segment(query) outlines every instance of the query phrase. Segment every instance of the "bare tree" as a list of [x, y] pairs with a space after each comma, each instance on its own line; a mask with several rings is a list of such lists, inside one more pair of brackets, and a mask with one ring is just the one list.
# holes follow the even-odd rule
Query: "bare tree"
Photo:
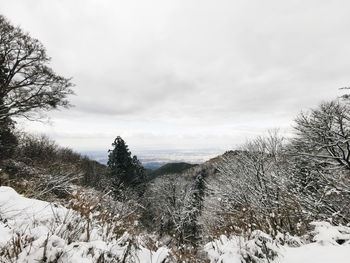
[[294, 152], [298, 155], [303, 155], [307, 159], [319, 160], [317, 161], [326, 165], [334, 165], [343, 167], [350, 170], [350, 106], [337, 100], [321, 104], [317, 109], [313, 109], [307, 113], [302, 113], [296, 120], [296, 124], [295, 128], [297, 132], [296, 137], [293, 141]]
[[223, 155], [220, 161], [216, 164], [219, 174], [216, 180], [211, 186], [211, 190], [213, 198], [208, 199], [206, 203], [207, 209], [219, 215], [216, 222], [211, 222], [210, 225], [216, 226], [217, 231], [226, 230], [236, 232], [250, 232], [256, 229], [262, 230], [275, 236], [279, 232], [295, 232], [295, 226], [299, 219], [299, 214], [300, 210], [298, 204], [288, 190], [291, 184], [289, 177], [289, 168], [284, 149], [283, 138], [279, 137], [276, 132], [272, 132], [267, 136], [263, 137], [259, 137], [246, 143], [239, 151], [229, 152]]
[[289, 152], [293, 154], [293, 179], [294, 185], [291, 189], [298, 197], [302, 205], [309, 214], [309, 217], [320, 219], [331, 219], [335, 223], [349, 223], [349, 212], [350, 180], [349, 174], [350, 166], [350, 108], [348, 104], [339, 100], [323, 103], [318, 107], [300, 115], [296, 120], [296, 137], [292, 139]]
[[[156, 178], [153, 182], [148, 185], [145, 197], [148, 203], [146, 207], [147, 218], [145, 218], [153, 231], [155, 230], [161, 236], [171, 236], [173, 237], [172, 241], [174, 245], [179, 246], [186, 244], [194, 244], [197, 228], [197, 224], [196, 220], [199, 215], [198, 200], [199, 189], [195, 189], [192, 181], [172, 175], [166, 175]], [[155, 225], [157, 222], [157, 228]]]
[[71, 89], [72, 85], [71, 80], [58, 75], [49, 67], [50, 57], [47, 56], [45, 48], [38, 40], [31, 37], [20, 28], [12, 25], [4, 16], [0, 15], [0, 123], [13, 116], [21, 116], [30, 119], [38, 117], [38, 111], [48, 110], [68, 106], [67, 96], [73, 93]]

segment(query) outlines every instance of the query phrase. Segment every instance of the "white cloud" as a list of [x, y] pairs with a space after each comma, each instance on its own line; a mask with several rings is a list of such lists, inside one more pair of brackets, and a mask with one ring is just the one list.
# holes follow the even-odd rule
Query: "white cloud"
[[113, 138], [119, 134], [126, 136], [136, 148], [157, 147], [229, 147], [268, 128], [277, 127], [287, 128], [300, 110], [314, 106], [322, 100], [331, 99], [341, 93], [338, 88], [348, 85], [350, 62], [350, 37], [348, 30], [350, 23], [348, 12], [350, 5], [348, 1], [224, 1], [160, 1], [120, 1], [16, 0], [8, 1], [0, 0], [3, 14], [42, 41], [53, 58], [52, 64], [56, 71], [74, 78], [77, 96], [72, 97], [73, 109], [50, 114], [54, 125], [45, 127], [35, 124], [26, 124], [28, 130], [42, 130], [50, 134], [61, 143], [81, 150], [87, 146], [95, 149], [107, 148]]

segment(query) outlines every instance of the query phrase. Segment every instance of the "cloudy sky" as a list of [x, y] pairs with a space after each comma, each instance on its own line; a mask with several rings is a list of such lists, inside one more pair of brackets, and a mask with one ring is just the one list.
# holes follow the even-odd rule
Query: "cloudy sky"
[[43, 43], [52, 59], [52, 67], [60, 74], [73, 77], [76, 95], [70, 99], [75, 108], [49, 113], [50, 123], [21, 123], [26, 131], [46, 133], [62, 145], [71, 147], [79, 151], [106, 150], [117, 135], [123, 136], [133, 151], [139, 151], [147, 149], [201, 149], [210, 148], [229, 149], [271, 128], [280, 127], [282, 131], [288, 133], [295, 117], [299, 112], [342, 94], [339, 88], [349, 85], [350, 77], [350, 1], [298, 0], [226, 0], [175, 0], [171, 1], [127, 0], [0, 0], [0, 12], [14, 24], [19, 25]]

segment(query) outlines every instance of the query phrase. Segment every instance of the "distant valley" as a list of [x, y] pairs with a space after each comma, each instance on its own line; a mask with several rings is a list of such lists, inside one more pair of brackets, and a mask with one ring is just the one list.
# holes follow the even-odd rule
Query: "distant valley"
[[[199, 164], [204, 162], [212, 158], [225, 152], [225, 150], [221, 149], [209, 149], [187, 150], [180, 150], [155, 150], [133, 151], [135, 153], [146, 169], [154, 170], [159, 168], [166, 164], [171, 163], [181, 163], [183, 162], [191, 164]], [[103, 164], [106, 164], [108, 159], [108, 151], [87, 151], [81, 153]]]

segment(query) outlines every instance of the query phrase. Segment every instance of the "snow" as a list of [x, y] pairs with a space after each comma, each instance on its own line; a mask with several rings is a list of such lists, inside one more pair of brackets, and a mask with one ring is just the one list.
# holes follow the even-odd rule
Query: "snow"
[[343, 226], [332, 226], [330, 223], [326, 222], [312, 222], [311, 225], [315, 226], [315, 231], [314, 229], [315, 235], [313, 241], [317, 242], [321, 244], [329, 244], [338, 245], [337, 241], [342, 241], [346, 242], [347, 240], [347, 244], [350, 244], [349, 242], [350, 238], [350, 228]]
[[11, 224], [18, 226], [27, 226], [31, 222], [39, 222], [43, 223], [51, 220], [55, 217], [61, 218], [67, 213], [67, 209], [63, 207], [53, 204], [39, 200], [29, 199], [17, 194], [15, 190], [9, 187], [2, 186], [0, 189], [0, 210], [2, 218], [7, 220]]
[[[277, 263], [293, 263], [297, 262], [320, 263], [328, 263], [332, 262], [343, 263], [350, 263], [350, 228], [343, 226], [334, 226], [327, 222], [312, 222], [311, 225], [315, 226], [315, 230], [313, 232], [314, 236], [312, 240], [314, 243], [306, 244], [297, 248], [287, 247], [285, 248], [285, 252], [282, 259], [281, 257]], [[342, 244], [337, 243], [341, 241]]]
[[[128, 248], [129, 252], [126, 262], [143, 262], [147, 263], [162, 262], [168, 255], [169, 251], [166, 247], [161, 247], [154, 251], [149, 250], [143, 246], [141, 237], [137, 237], [135, 241], [136, 245], [130, 242], [132, 236], [126, 232], [122, 237], [108, 240], [103, 236], [104, 230], [97, 224], [93, 224], [94, 228], [91, 231], [90, 240], [86, 242], [86, 233], [78, 231], [81, 229], [85, 230], [86, 221], [76, 212], [58, 205], [38, 200], [30, 199], [24, 197], [18, 194], [10, 187], [0, 187], [0, 251], [7, 251], [14, 256], [10, 259], [0, 252], [0, 262], [16, 262], [20, 263], [39, 262], [46, 257], [46, 262], [87, 263], [97, 262], [98, 258], [102, 256], [105, 258], [105, 262], [115, 262], [123, 258]], [[19, 243], [21, 248], [14, 255], [13, 243]], [[71, 242], [67, 241], [72, 238]]]
[[205, 245], [204, 249], [208, 254], [211, 263], [217, 262], [226, 263], [239, 263], [244, 262], [248, 258], [256, 260], [253, 262], [266, 262], [259, 260], [265, 258], [263, 251], [263, 249], [268, 248], [270, 252], [272, 252], [277, 255], [281, 252], [276, 242], [270, 236], [265, 233], [261, 231], [253, 231], [249, 240], [245, 238], [240, 236], [231, 236], [229, 239], [226, 235], [221, 235], [219, 239], [209, 243]]
[[350, 263], [350, 245], [331, 245], [331, 244], [324, 246], [320, 244], [316, 243], [312, 243], [296, 248], [288, 247], [285, 249], [284, 256], [274, 261], [276, 263], [297, 263], [301, 262], [314, 263]]
[[12, 236], [11, 231], [12, 230], [5, 225], [6, 224], [0, 223], [0, 224], [0, 247], [5, 245], [11, 238]]
[[[73, 232], [82, 228], [86, 222], [82, 221], [77, 212], [58, 205], [42, 201], [26, 198], [18, 194], [11, 187], [0, 187], [0, 251], [10, 250], [15, 241], [21, 244], [21, 249], [10, 259], [0, 252], [0, 262], [17, 262], [21, 263], [38, 262], [46, 257], [47, 262], [88, 263], [97, 262], [102, 255], [106, 262], [117, 262], [123, 258], [125, 253], [129, 251], [126, 262], [137, 262], [148, 263], [163, 262], [168, 256], [170, 250], [165, 247], [159, 247], [155, 252], [146, 248], [141, 236], [134, 237], [127, 233], [118, 238], [106, 239], [103, 229], [94, 223], [90, 240], [86, 242], [86, 233], [78, 231], [76, 236], [69, 242]], [[328, 263], [332, 262], [343, 263], [350, 263], [350, 228], [343, 226], [334, 226], [327, 222], [313, 222], [314, 230], [305, 238], [287, 236], [290, 242], [283, 246], [266, 234], [260, 231], [254, 231], [249, 239], [239, 236], [228, 236], [223, 235], [203, 247], [211, 263], [242, 263], [246, 257], [256, 257], [256, 262], [287, 263], [297, 263], [301, 262], [316, 263]], [[275, 255], [275, 259], [269, 261], [261, 254], [263, 245]], [[74, 223], [72, 230], [66, 225], [70, 223]]]
[[282, 245], [276, 245], [268, 235], [257, 232], [258, 236], [253, 237], [249, 240], [239, 236], [234, 236], [228, 237], [224, 235], [213, 241], [205, 245], [204, 249], [208, 254], [211, 263], [239, 263], [244, 262], [244, 258], [248, 253], [251, 258], [258, 251], [260, 247], [256, 237], [263, 237], [269, 248], [277, 254], [273, 261], [262, 258], [258, 258], [255, 262], [288, 263], [298, 263], [302, 262], [315, 263], [350, 263], [350, 228], [343, 226], [334, 226], [327, 222], [313, 222], [311, 223], [316, 229], [310, 234], [314, 237], [308, 242], [303, 242], [299, 237], [288, 237], [290, 242], [286, 242], [295, 246]]
[[214, 241], [207, 244], [206, 244], [204, 249], [208, 254], [209, 259], [213, 262], [219, 262], [226, 263], [224, 262], [241, 263], [242, 261], [242, 257], [239, 252], [240, 249], [238, 243], [239, 245], [239, 237], [234, 236], [230, 238], [226, 237], [225, 235], [221, 235], [219, 239]]

